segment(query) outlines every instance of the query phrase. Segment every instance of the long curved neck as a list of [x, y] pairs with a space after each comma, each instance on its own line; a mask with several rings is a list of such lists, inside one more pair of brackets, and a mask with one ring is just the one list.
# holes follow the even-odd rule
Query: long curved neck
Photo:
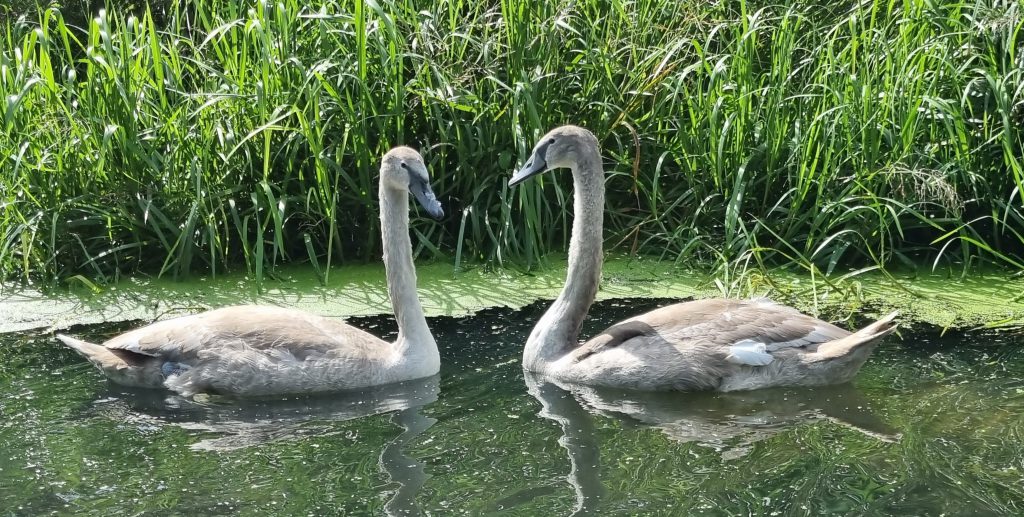
[[409, 207], [408, 192], [389, 188], [382, 183], [380, 187], [379, 202], [380, 200], [383, 255], [389, 296], [399, 329], [398, 337], [396, 341], [396, 351], [401, 358], [412, 361], [417, 361], [423, 366], [439, 362], [437, 347], [426, 321], [416, 288], [417, 281], [409, 232]]
[[532, 371], [543, 372], [549, 364], [579, 346], [578, 339], [583, 321], [596, 296], [601, 274], [602, 260], [604, 194], [604, 174], [599, 152], [594, 148], [579, 153], [579, 160], [572, 170], [574, 186], [574, 219], [569, 248], [567, 279], [562, 291], [533, 329], [524, 350], [524, 367]]

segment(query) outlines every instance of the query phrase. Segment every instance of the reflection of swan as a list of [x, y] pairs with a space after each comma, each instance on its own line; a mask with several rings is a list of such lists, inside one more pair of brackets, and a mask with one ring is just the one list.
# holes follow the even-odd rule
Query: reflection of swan
[[439, 392], [439, 375], [427, 378], [351, 391], [344, 391], [323, 395], [300, 396], [284, 399], [255, 399], [233, 400], [221, 404], [217, 399], [200, 402], [178, 396], [167, 396], [166, 392], [113, 387], [95, 403], [97, 410], [114, 418], [158, 426], [168, 424], [188, 429], [214, 433], [222, 436], [204, 438], [190, 447], [195, 450], [224, 451], [259, 445], [275, 441], [330, 434], [334, 432], [332, 423], [389, 412], [420, 408], [437, 400]]
[[585, 407], [591, 411], [657, 428], [673, 441], [697, 443], [721, 451], [724, 458], [734, 458], [746, 454], [752, 444], [770, 437], [794, 425], [822, 420], [827, 420], [883, 441], [891, 442], [899, 439], [899, 433], [872, 413], [865, 398], [852, 384], [818, 387], [814, 390], [782, 388], [732, 393], [686, 393], [642, 392], [577, 385], [562, 385]]
[[550, 378], [526, 371], [525, 380], [529, 393], [542, 404], [541, 416], [556, 421], [564, 433], [558, 442], [566, 449], [571, 466], [567, 480], [575, 492], [576, 502], [572, 515], [599, 514], [598, 504], [604, 492], [600, 477], [600, 444], [594, 428], [592, 414], [599, 414], [625, 422], [657, 428], [672, 440], [697, 443], [721, 452], [723, 459], [734, 459], [747, 453], [752, 445], [796, 425], [822, 420], [828, 420], [883, 441], [896, 441], [900, 435], [891, 427], [872, 414], [866, 401], [856, 388], [848, 384], [814, 389], [772, 389], [738, 393], [691, 393], [687, 394], [629, 391], [617, 389], [555, 383]]
[[403, 447], [414, 438], [434, 424], [437, 420], [420, 414], [418, 406], [398, 411], [391, 420], [403, 428], [403, 432], [382, 451], [380, 458], [380, 464], [383, 471], [387, 473], [391, 482], [399, 484], [394, 495], [385, 505], [385, 510], [388, 515], [418, 515], [422, 513], [415, 501], [416, 496], [429, 477], [424, 471], [424, 465], [404, 454]]
[[94, 404], [96, 410], [110, 418], [131, 423], [141, 428], [155, 428], [168, 425], [220, 435], [215, 437], [205, 437], [190, 446], [195, 451], [229, 451], [284, 440], [295, 440], [313, 436], [328, 436], [339, 432], [337, 422], [394, 411], [392, 421], [404, 431], [383, 448], [379, 462], [382, 471], [397, 487], [394, 494], [384, 507], [389, 515], [414, 515], [420, 513], [415, 501], [417, 493], [429, 477], [424, 471], [423, 464], [404, 454], [404, 447], [433, 425], [435, 420], [420, 413], [423, 407], [436, 401], [439, 393], [439, 375], [431, 377], [348, 392], [340, 392], [318, 396], [305, 396], [283, 400], [233, 400], [228, 404], [197, 401], [156, 391], [114, 387]]
[[567, 451], [570, 463], [570, 472], [567, 478], [576, 495], [576, 502], [571, 515], [596, 515], [596, 508], [604, 491], [600, 478], [600, 452], [591, 416], [580, 406], [569, 392], [533, 373], [525, 371], [525, 380], [529, 393], [540, 402], [543, 408], [539, 415], [555, 421], [561, 426], [563, 435], [559, 440], [560, 445]]
[[384, 155], [380, 172], [381, 229], [389, 296], [400, 329], [395, 343], [388, 343], [364, 331], [338, 321], [298, 310], [265, 306], [243, 306], [229, 307], [155, 323], [110, 339], [101, 346], [60, 334], [56, 337], [88, 359], [113, 381], [128, 386], [170, 389], [184, 396], [207, 392], [247, 396], [334, 391], [386, 384], [430, 376], [439, 372], [439, 352], [428, 327], [416, 291], [416, 276], [409, 233], [409, 192], [413, 193], [431, 216], [439, 217], [444, 214], [430, 187], [426, 167], [416, 150], [399, 146]]
[[703, 390], [736, 391], [778, 386], [814, 386], [843, 383], [852, 379], [880, 339], [895, 330], [894, 313], [854, 333], [769, 301], [701, 300], [667, 306], [617, 323], [580, 346], [577, 341], [582, 323], [597, 293], [602, 264], [602, 229], [604, 209], [604, 173], [597, 139], [588, 130], [570, 125], [552, 130], [539, 141], [526, 165], [509, 180], [510, 187], [553, 168], [571, 168], [574, 186], [574, 214], [566, 282], [562, 292], [532, 330], [524, 349], [523, 366], [531, 371], [546, 374], [565, 382], [650, 390]]

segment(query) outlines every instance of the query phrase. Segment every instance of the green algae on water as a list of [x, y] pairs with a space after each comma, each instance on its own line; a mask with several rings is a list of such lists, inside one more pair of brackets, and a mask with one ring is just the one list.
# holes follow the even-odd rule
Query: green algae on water
[[[917, 321], [947, 328], [1024, 326], [1024, 277], [995, 272], [979, 272], [963, 278], [937, 274], [925, 275], [886, 274], [878, 271], [826, 278], [780, 270], [771, 271], [749, 270], [734, 277], [678, 268], [667, 262], [615, 257], [606, 261], [598, 299], [639, 298], [688, 298], [765, 296], [831, 320], [875, 316], [891, 310], [901, 310], [901, 321]], [[163, 279], [130, 279], [99, 290], [70, 290], [44, 293], [28, 289], [0, 291], [0, 333], [37, 328], [63, 329], [74, 325], [137, 320], [151, 321], [234, 304], [266, 304], [293, 307], [327, 316], [342, 317], [390, 314], [382, 264], [335, 268], [324, 286], [311, 268], [290, 267], [279, 270], [275, 280], [266, 280], [259, 292], [251, 278], [238, 274], [182, 281]], [[455, 273], [449, 263], [418, 264], [419, 293], [427, 316], [463, 316], [490, 307], [519, 308], [540, 299], [554, 299], [564, 283], [566, 262], [562, 258], [548, 260], [545, 267], [530, 271], [472, 269]]]

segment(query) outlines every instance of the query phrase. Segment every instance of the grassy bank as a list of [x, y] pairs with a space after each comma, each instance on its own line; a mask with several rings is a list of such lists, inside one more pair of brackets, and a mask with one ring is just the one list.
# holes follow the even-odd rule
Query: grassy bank
[[[697, 299], [721, 296], [740, 297], [764, 296], [850, 328], [895, 309], [900, 311], [900, 327], [910, 329], [920, 324], [957, 329], [997, 328], [1013, 332], [1024, 331], [1024, 278], [1007, 279], [1003, 274], [980, 271], [963, 280], [940, 274], [913, 275], [900, 272], [889, 275], [874, 271], [854, 276], [838, 276], [827, 282], [807, 274], [782, 270], [750, 271], [732, 278], [697, 270], [681, 270], [670, 263], [613, 256], [607, 262], [597, 299]], [[383, 266], [379, 262], [337, 268], [324, 286], [312, 269], [299, 265], [279, 268], [278, 277], [257, 291], [242, 272], [223, 274], [217, 278], [195, 277], [185, 280], [132, 278], [94, 292], [87, 289], [41, 292], [32, 288], [0, 292], [0, 334], [35, 329], [61, 330], [77, 325], [164, 319], [223, 306], [250, 303], [291, 307], [331, 317], [346, 317], [390, 314]], [[507, 269], [488, 272], [478, 269], [453, 276], [451, 264], [435, 263], [418, 267], [420, 297], [428, 316], [464, 316], [495, 307], [517, 308], [557, 297], [565, 278], [566, 261], [553, 255], [544, 270], [528, 274]]]
[[0, 277], [106, 280], [141, 271], [169, 275], [243, 268], [259, 278], [284, 262], [308, 261], [325, 273], [331, 264], [375, 259], [380, 253], [375, 201], [377, 158], [391, 145], [408, 144], [423, 150], [449, 218], [439, 223], [416, 217], [413, 228], [420, 254], [465, 262], [535, 261], [549, 251], [563, 251], [570, 225], [567, 174], [509, 191], [504, 183], [540, 133], [566, 121], [588, 126], [602, 139], [609, 177], [608, 247], [686, 263], [717, 264], [729, 269], [780, 263], [823, 270], [880, 265], [961, 269], [985, 263], [1024, 268], [1024, 164], [1021, 157], [1024, 120], [1024, 12], [1012, 1], [891, 2], [871, 1], [822, 5], [678, 1], [488, 2], [438, 1], [427, 7], [410, 1], [241, 3], [188, 0], [174, 3], [157, 17], [108, 11], [81, 27], [67, 24], [56, 8], [0, 26], [2, 121], [0, 136]]

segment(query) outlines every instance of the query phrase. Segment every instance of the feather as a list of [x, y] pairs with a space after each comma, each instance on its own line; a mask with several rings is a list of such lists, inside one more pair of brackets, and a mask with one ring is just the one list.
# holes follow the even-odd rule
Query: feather
[[754, 366], [764, 366], [770, 364], [773, 360], [772, 354], [767, 353], [765, 343], [747, 339], [733, 344], [729, 348], [729, 353], [726, 358], [727, 361], [736, 364]]

